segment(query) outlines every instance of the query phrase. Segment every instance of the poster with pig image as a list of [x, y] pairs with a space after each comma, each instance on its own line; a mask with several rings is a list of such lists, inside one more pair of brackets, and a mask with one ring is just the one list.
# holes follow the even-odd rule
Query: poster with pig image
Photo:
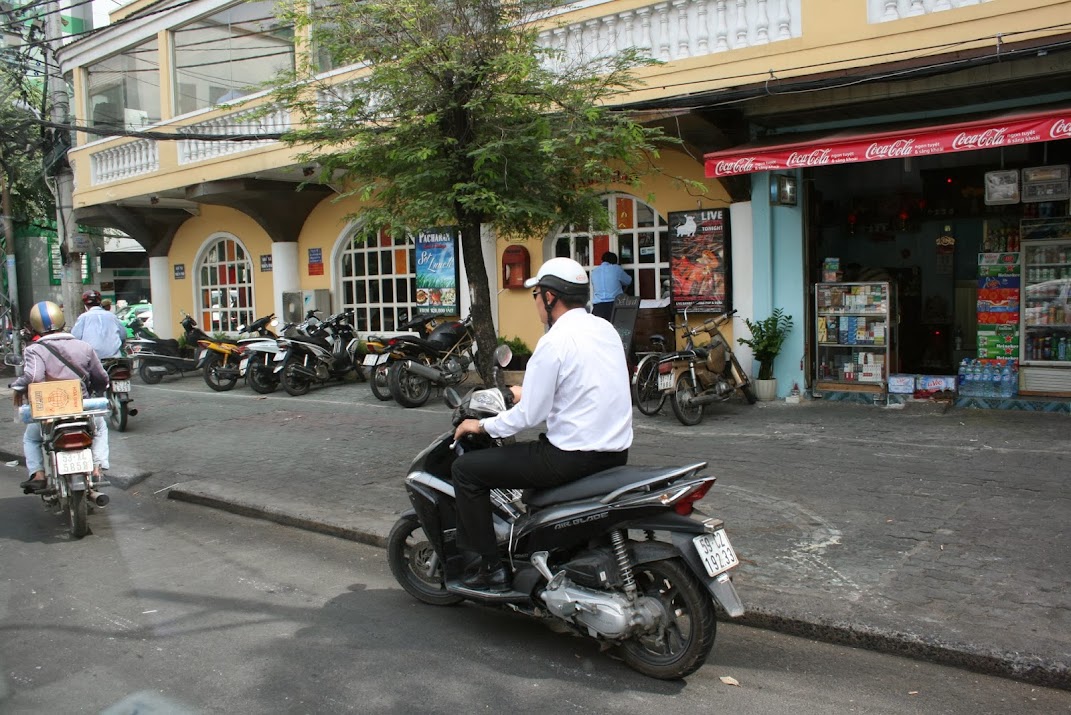
[[672, 212], [668, 214], [670, 247], [671, 290], [672, 302], [681, 308], [687, 306], [690, 311], [722, 313], [730, 309], [729, 264], [729, 215], [727, 209], [702, 209], [692, 211]]
[[458, 281], [457, 247], [459, 234], [455, 228], [442, 228], [440, 229], [426, 229], [419, 232], [415, 242], [416, 280], [416, 294], [417, 314], [459, 315], [459, 309], [457, 293]]

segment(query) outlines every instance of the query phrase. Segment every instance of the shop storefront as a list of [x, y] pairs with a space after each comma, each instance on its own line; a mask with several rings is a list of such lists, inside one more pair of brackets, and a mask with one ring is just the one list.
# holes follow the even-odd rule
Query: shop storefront
[[1059, 108], [881, 130], [859, 130], [788, 143], [747, 146], [706, 155], [707, 176], [713, 178], [751, 173], [765, 178], [772, 204], [779, 204], [779, 176], [799, 181], [798, 227], [803, 248], [804, 293], [789, 311], [806, 316], [804, 380], [816, 396], [883, 401], [914, 393], [955, 393], [961, 404], [1013, 406], [1026, 401], [1065, 403], [1071, 394], [1071, 310], [1064, 303], [1071, 280], [1071, 226], [1068, 197], [1068, 167], [1071, 163], [1071, 109]]

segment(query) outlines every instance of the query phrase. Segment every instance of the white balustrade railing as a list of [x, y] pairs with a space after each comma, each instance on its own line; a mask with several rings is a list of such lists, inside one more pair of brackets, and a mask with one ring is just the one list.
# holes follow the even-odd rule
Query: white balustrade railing
[[157, 141], [142, 139], [97, 151], [91, 155], [91, 184], [96, 185], [125, 179], [153, 172], [159, 169], [159, 157]]
[[868, 22], [873, 24], [898, 20], [905, 18], [982, 4], [993, 0], [868, 0]]
[[[180, 131], [194, 136], [198, 134], [231, 135], [249, 135], [281, 133], [290, 130], [290, 117], [288, 111], [281, 109], [269, 114], [261, 115], [259, 109], [241, 111], [182, 127]], [[218, 140], [200, 140], [192, 138], [178, 141], [178, 164], [185, 164], [207, 160], [246, 151], [276, 143], [276, 139], [234, 141]]]
[[646, 6], [623, 11], [611, 15], [548, 29], [540, 34], [540, 45], [560, 51], [558, 66], [568, 66], [579, 61], [606, 58], [635, 46], [651, 57], [664, 61], [679, 60], [754, 46], [801, 36], [801, 0], [668, 0]]

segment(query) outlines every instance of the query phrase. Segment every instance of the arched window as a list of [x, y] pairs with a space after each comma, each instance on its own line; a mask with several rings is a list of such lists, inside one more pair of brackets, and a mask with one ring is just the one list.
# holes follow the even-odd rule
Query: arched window
[[645, 299], [654, 299], [669, 296], [669, 234], [667, 221], [645, 202], [625, 194], [609, 194], [602, 201], [610, 214], [611, 222], [618, 228], [616, 233], [595, 235], [576, 226], [563, 227], [554, 239], [552, 257], [571, 257], [590, 270], [607, 250], [618, 254], [620, 264], [633, 278], [634, 294]]
[[342, 309], [354, 310], [356, 328], [360, 331], [394, 331], [416, 313], [415, 262], [415, 246], [410, 236], [394, 238], [385, 230], [378, 231], [365, 227], [358, 227], [349, 236], [336, 254], [337, 274], [341, 283]]
[[200, 326], [207, 332], [237, 332], [240, 326], [250, 324], [254, 319], [253, 313], [254, 301], [252, 278], [252, 265], [247, 252], [235, 237], [225, 236], [213, 237], [202, 251], [197, 273], [198, 279], [197, 291], [198, 309], [201, 315]]

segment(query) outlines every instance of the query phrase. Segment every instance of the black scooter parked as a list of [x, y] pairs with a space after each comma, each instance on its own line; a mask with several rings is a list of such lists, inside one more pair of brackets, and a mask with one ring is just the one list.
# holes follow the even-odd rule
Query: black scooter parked
[[138, 364], [138, 373], [145, 384], [158, 384], [165, 375], [171, 375], [200, 370], [199, 363], [201, 349], [197, 341], [204, 340], [212, 341], [212, 338], [202, 331], [191, 316], [185, 314], [180, 323], [184, 330], [184, 347], [176, 339], [163, 339], [147, 329], [139, 318], [131, 325], [135, 338], [126, 342], [128, 351]]

